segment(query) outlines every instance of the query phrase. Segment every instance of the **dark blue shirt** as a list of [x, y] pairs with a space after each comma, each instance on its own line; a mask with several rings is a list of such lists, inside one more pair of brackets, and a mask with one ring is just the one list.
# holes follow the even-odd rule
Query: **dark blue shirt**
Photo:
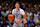
[[[27, 21], [29, 27], [30, 24], [30, 20]], [[32, 20], [33, 25], [34, 24], [34, 20]]]

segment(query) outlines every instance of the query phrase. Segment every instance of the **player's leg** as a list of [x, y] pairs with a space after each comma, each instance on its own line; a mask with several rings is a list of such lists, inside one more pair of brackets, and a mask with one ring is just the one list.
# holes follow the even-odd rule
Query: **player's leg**
[[16, 22], [15, 24], [14, 22], [13, 27], [17, 27]]
[[20, 23], [20, 27], [24, 27], [24, 24], [22, 23]]

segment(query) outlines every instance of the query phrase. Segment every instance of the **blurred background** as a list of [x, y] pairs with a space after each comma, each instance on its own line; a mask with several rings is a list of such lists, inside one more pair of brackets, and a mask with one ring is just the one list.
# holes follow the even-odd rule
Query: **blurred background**
[[20, 8], [22, 8], [25, 12], [27, 17], [28, 18], [23, 21], [25, 21], [24, 26], [25, 27], [40, 27], [40, 0], [0, 0], [0, 27], [9, 27], [11, 24], [11, 27], [12, 27], [14, 22], [13, 23], [14, 20], [10, 22], [9, 23], [8, 16], [10, 14], [12, 14], [12, 11], [15, 7], [15, 3], [18, 2], [20, 3]]

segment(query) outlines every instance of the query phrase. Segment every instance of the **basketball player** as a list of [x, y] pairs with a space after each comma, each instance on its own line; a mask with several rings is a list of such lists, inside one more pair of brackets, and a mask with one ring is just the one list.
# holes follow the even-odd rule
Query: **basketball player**
[[[12, 14], [16, 17], [15, 18], [14, 22], [13, 27], [25, 27], [22, 25], [25, 25], [21, 22], [25, 19], [26, 19], [26, 16], [24, 10], [20, 8], [20, 4], [18, 3], [16, 3], [15, 6], [16, 8], [12, 10]], [[23, 19], [22, 17], [23, 15]]]

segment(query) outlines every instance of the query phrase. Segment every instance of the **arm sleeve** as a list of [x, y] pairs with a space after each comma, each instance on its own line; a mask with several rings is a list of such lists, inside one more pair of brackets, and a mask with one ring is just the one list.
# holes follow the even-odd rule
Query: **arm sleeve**
[[23, 16], [25, 14], [24, 10], [21, 10], [20, 12]]
[[14, 14], [14, 10], [12, 10], [12, 14]]

